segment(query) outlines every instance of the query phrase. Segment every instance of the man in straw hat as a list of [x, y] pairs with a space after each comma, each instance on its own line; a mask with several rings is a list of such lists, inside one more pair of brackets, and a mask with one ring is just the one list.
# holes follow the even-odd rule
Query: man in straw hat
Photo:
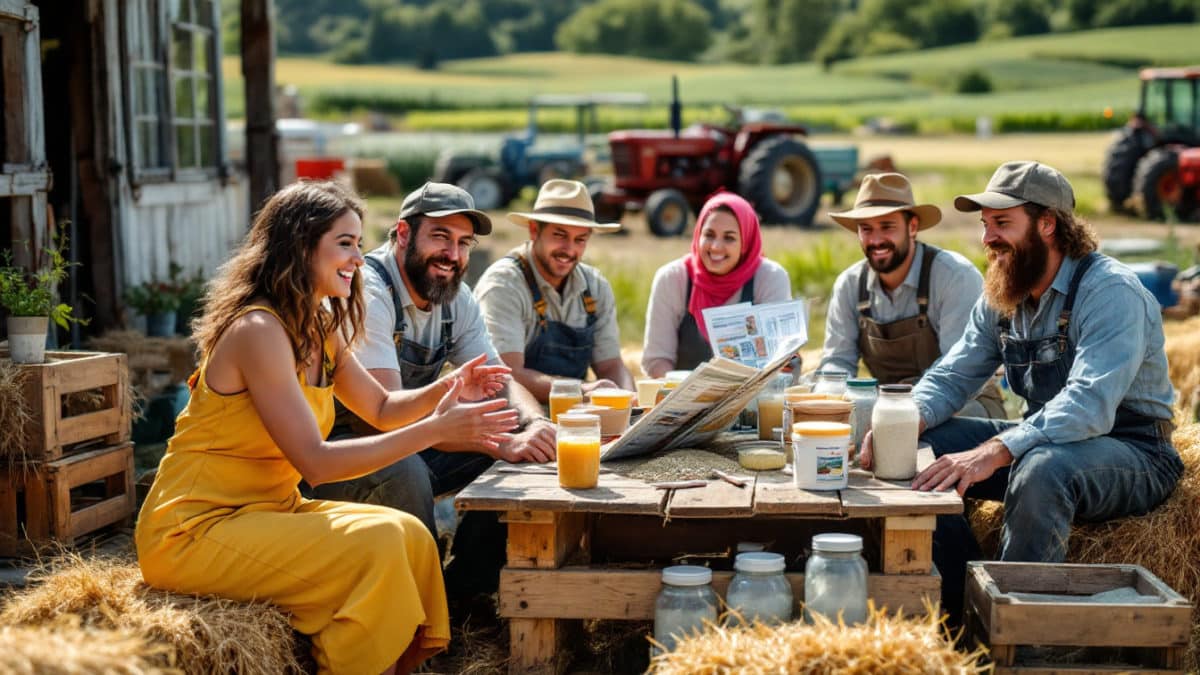
[[[829, 214], [840, 225], [857, 234], [865, 259], [842, 271], [835, 283], [828, 312], [821, 369], [836, 369], [855, 375], [860, 357], [874, 377], [883, 384], [912, 383], [955, 344], [965, 328], [973, 305], [981, 294], [982, 276], [964, 256], [917, 241], [917, 234], [941, 221], [941, 210], [933, 204], [916, 204], [908, 178], [898, 173], [885, 173], [865, 176], [852, 210]], [[961, 415], [1004, 418], [1005, 414], [1001, 394], [995, 381], [991, 381], [962, 408]]]
[[[1171, 443], [1173, 392], [1165, 358], [1160, 306], [1128, 267], [1096, 252], [1097, 239], [1091, 227], [1072, 213], [1075, 202], [1071, 185], [1059, 171], [1038, 162], [1022, 161], [1000, 165], [982, 193], [955, 198], [957, 210], [980, 213], [988, 262], [983, 298], [975, 307], [963, 336], [914, 388], [913, 396], [921, 415], [921, 426], [938, 459], [912, 480], [917, 490], [955, 490], [970, 497], [1004, 501], [1005, 511], [999, 555], [1005, 561], [1063, 562], [1071, 526], [1073, 520], [1100, 521], [1148, 512], [1170, 495], [1184, 467]], [[961, 609], [965, 561], [980, 553], [962, 516], [939, 517], [934, 540], [934, 559], [943, 576], [943, 605], [951, 612]], [[1025, 419], [1013, 421], [950, 417], [1001, 363], [1013, 392], [1027, 401]], [[869, 466], [872, 455], [869, 440], [862, 460]]]
[[[436, 380], [446, 364], [457, 366], [483, 353], [491, 364], [501, 363], [470, 289], [463, 281], [470, 254], [480, 236], [491, 234], [492, 222], [486, 214], [474, 208], [473, 198], [464, 190], [454, 185], [428, 182], [405, 197], [395, 226], [388, 232], [388, 242], [367, 254], [362, 268], [366, 306], [365, 336], [354, 348], [359, 361], [388, 390], [422, 387]], [[548, 462], [555, 458], [555, 431], [533, 396], [522, 386], [510, 380], [503, 394], [520, 414], [521, 428], [495, 452], [483, 447], [433, 447], [360, 479], [318, 486], [313, 493], [320, 498], [380, 504], [417, 515], [436, 536], [434, 497], [462, 488], [498, 460]], [[504, 560], [504, 529], [485, 513], [465, 514], [454, 539], [454, 560], [446, 571], [447, 592], [451, 597], [487, 591]], [[344, 436], [375, 432], [341, 408], [332, 435]]]
[[582, 386], [585, 393], [604, 386], [634, 390], [633, 378], [621, 358], [614, 297], [610, 284], [595, 267], [580, 262], [593, 232], [614, 232], [621, 227], [616, 223], [596, 223], [592, 201], [584, 183], [552, 178], [541, 187], [532, 211], [507, 214], [510, 222], [529, 231], [530, 240], [490, 266], [479, 280], [476, 293], [489, 331], [503, 361], [513, 369], [513, 377], [543, 402], [548, 401], [552, 380], [558, 377], [583, 379], [591, 366], [597, 379]]

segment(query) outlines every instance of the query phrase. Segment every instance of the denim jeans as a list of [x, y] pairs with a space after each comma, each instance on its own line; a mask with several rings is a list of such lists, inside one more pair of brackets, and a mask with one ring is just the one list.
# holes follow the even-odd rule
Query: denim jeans
[[[1072, 522], [1094, 522], [1147, 513], [1169, 496], [1182, 473], [1182, 462], [1171, 444], [1168, 425], [1160, 423], [1119, 429], [1107, 435], [1067, 444], [1049, 444], [1033, 447], [1012, 466], [1006, 467], [967, 490], [966, 497], [1005, 502], [999, 559], [1004, 561], [1061, 562], [1065, 559]], [[943, 577], [943, 606], [953, 620], [961, 610], [966, 561], [979, 557], [979, 549], [963, 516], [939, 516], [934, 536], [934, 559]], [[973, 449], [1013, 425], [1013, 421], [973, 418], [954, 418], [926, 432], [921, 439], [930, 443], [936, 456]]]

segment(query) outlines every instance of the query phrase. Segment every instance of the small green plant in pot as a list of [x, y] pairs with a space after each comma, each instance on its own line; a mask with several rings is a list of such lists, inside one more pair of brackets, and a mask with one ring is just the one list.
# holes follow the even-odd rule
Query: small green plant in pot
[[58, 301], [57, 286], [66, 280], [71, 263], [61, 254], [67, 243], [66, 235], [60, 234], [52, 238], [51, 242], [35, 254], [31, 271], [14, 263], [12, 250], [0, 251], [0, 305], [8, 311], [7, 328], [11, 359], [16, 363], [42, 363], [45, 359], [45, 345], [49, 320], [66, 329], [71, 322], [87, 323], [72, 315], [72, 307]]
[[177, 312], [187, 291], [188, 282], [179, 278], [182, 268], [172, 261], [168, 279], [164, 281], [152, 279], [130, 287], [126, 290], [124, 297], [126, 304], [146, 318], [146, 335], [154, 337], [169, 337], [175, 334]]

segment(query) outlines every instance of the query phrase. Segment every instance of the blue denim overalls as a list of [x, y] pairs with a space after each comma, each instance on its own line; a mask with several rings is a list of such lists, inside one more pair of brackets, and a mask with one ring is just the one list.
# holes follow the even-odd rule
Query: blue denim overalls
[[580, 379], [586, 376], [590, 363], [595, 338], [596, 302], [586, 286], [580, 299], [588, 316], [584, 328], [575, 328], [561, 322], [546, 319], [546, 301], [542, 295], [529, 262], [523, 255], [515, 254], [506, 256], [521, 268], [530, 291], [537, 316], [537, 323], [532, 340], [526, 345], [524, 367], [550, 375]]

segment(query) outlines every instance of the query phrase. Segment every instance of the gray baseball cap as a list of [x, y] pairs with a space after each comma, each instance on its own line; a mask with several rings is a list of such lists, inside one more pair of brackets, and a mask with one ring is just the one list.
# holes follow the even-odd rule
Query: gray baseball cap
[[457, 186], [444, 183], [426, 182], [419, 188], [405, 196], [398, 218], [405, 219], [417, 215], [440, 217], [463, 213], [472, 221], [474, 233], [484, 235], [491, 234], [492, 222], [485, 213], [476, 209], [473, 198], [468, 192]]
[[979, 211], [983, 208], [1006, 209], [1026, 203], [1031, 203], [1068, 212], [1074, 210], [1075, 200], [1072, 187], [1063, 174], [1052, 167], [1033, 161], [1013, 161], [1001, 165], [993, 174], [984, 192], [970, 195], [962, 195], [955, 198], [954, 205], [957, 210], [965, 212]]

